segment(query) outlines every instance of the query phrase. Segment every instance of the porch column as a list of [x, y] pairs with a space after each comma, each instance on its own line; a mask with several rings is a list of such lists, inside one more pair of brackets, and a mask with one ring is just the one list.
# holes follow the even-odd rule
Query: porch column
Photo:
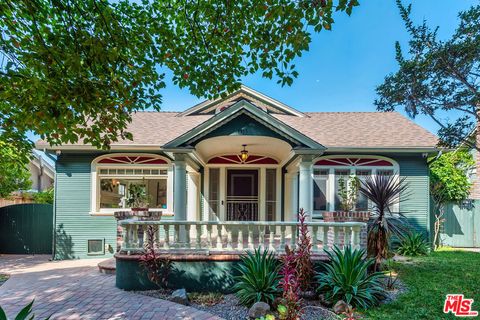
[[[179, 221], [183, 221], [187, 220], [187, 189], [186, 183], [187, 179], [186, 172], [186, 154], [174, 154], [174, 194], [174, 220]], [[186, 239], [184, 226], [180, 230], [180, 235], [179, 240], [183, 243]]]
[[[192, 171], [188, 171], [187, 178], [188, 176], [187, 187], [187, 221], [201, 221], [201, 215], [199, 209], [199, 189], [200, 177], [198, 172]], [[197, 233], [195, 227], [192, 227], [190, 232], [191, 234], [191, 239], [195, 238]]]
[[304, 209], [311, 219], [313, 203], [313, 182], [312, 178], [313, 170], [312, 156], [303, 156], [299, 164], [299, 209], [302, 208]]

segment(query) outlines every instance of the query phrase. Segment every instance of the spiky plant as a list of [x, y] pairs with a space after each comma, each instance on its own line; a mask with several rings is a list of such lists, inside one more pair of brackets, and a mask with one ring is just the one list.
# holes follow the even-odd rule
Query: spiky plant
[[341, 250], [335, 245], [332, 251], [325, 251], [331, 261], [323, 263], [325, 270], [317, 275], [318, 287], [318, 291], [324, 294], [326, 300], [334, 303], [341, 300], [354, 307], [359, 307], [365, 309], [378, 304], [380, 300], [386, 296], [382, 286], [382, 280], [383, 274], [378, 272], [368, 273], [369, 267], [374, 263], [374, 259], [365, 257], [366, 252], [362, 249], [354, 250], [349, 246], [345, 247], [344, 251]]
[[406, 256], [415, 256], [426, 255], [429, 251], [429, 247], [428, 243], [423, 235], [419, 233], [414, 232], [410, 232], [403, 236], [402, 235], [397, 252], [400, 254]]
[[235, 284], [233, 288], [241, 304], [248, 306], [260, 301], [272, 304], [274, 300], [279, 294], [279, 271], [280, 265], [273, 253], [258, 248], [253, 252], [248, 252], [242, 257], [240, 263], [235, 267], [239, 274], [235, 279]]
[[376, 271], [382, 260], [387, 258], [390, 250], [389, 245], [391, 236], [395, 235], [399, 237], [407, 231], [407, 224], [405, 218], [402, 213], [393, 211], [394, 205], [405, 200], [408, 186], [405, 181], [405, 178], [398, 178], [393, 175], [374, 175], [376, 176], [366, 178], [361, 184], [359, 190], [373, 205], [368, 226], [367, 249], [368, 256], [376, 258], [374, 267]]

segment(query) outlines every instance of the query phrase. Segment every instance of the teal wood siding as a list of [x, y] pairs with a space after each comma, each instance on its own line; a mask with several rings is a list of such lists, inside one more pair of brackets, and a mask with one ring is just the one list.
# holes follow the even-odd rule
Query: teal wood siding
[[402, 201], [400, 205], [400, 210], [407, 217], [409, 221], [418, 231], [425, 232], [430, 236], [430, 216], [429, 173], [427, 163], [427, 159], [423, 158], [419, 153], [418, 155], [390, 157], [397, 161], [400, 167], [400, 173], [401, 177], [405, 177], [408, 186], [407, 194], [402, 195]]
[[104, 257], [112, 256], [114, 251], [105, 250], [105, 255], [87, 255], [87, 241], [90, 239], [94, 240], [101, 239], [115, 251], [116, 245], [116, 222], [113, 216], [94, 216], [90, 215], [91, 166], [91, 161], [98, 155], [72, 154], [62, 154], [59, 158], [56, 165], [57, 174], [56, 177], [56, 200], [55, 204], [56, 208], [55, 235], [55, 259], [68, 259]]

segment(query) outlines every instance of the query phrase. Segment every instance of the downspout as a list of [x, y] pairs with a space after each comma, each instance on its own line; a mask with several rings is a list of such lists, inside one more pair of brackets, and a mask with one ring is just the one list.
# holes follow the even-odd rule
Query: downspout
[[55, 162], [55, 170], [54, 187], [54, 191], [53, 189], [54, 195], [53, 214], [53, 227], [52, 234], [52, 260], [55, 260], [56, 254], [56, 221], [57, 205], [57, 201], [56, 197], [57, 193], [57, 162]]

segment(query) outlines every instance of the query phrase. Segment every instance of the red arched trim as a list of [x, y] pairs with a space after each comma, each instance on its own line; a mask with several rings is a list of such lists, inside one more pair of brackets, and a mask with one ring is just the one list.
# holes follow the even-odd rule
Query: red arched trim
[[98, 163], [107, 164], [166, 164], [168, 163], [164, 160], [160, 158], [153, 157], [147, 156], [110, 156], [112, 157], [105, 158], [98, 161]]
[[240, 156], [238, 155], [224, 155], [222, 156], [218, 156], [213, 158], [208, 161], [209, 164], [279, 164], [277, 163], [279, 162], [272, 158], [264, 156], [254, 155], [250, 155], [245, 162], [242, 162]]
[[322, 159], [316, 162], [315, 165], [328, 166], [357, 166], [361, 167], [382, 166], [392, 166], [394, 164], [387, 160], [382, 159], [370, 158], [330, 158], [328, 159]]

